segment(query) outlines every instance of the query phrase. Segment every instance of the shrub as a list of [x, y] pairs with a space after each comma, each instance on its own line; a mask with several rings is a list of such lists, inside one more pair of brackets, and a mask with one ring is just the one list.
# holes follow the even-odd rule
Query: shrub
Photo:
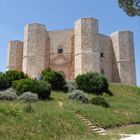
[[74, 90], [78, 89], [77, 88], [76, 82], [72, 80], [70, 80], [66, 82], [67, 88], [68, 86], [68, 91], [71, 92]]
[[38, 95], [30, 92], [26, 92], [22, 94], [18, 97], [18, 100], [22, 100], [28, 102], [33, 102], [38, 101]]
[[0, 73], [0, 90], [4, 90], [7, 89], [8, 85], [5, 74], [4, 73]]
[[104, 92], [108, 93], [108, 87], [109, 85], [107, 80], [106, 77], [97, 73], [91, 72], [88, 73], [79, 75], [76, 77], [76, 83], [79, 89], [85, 91], [85, 92], [94, 93], [98, 95], [103, 93]]
[[102, 97], [96, 97], [92, 99], [91, 102], [91, 103], [95, 105], [99, 105], [103, 107], [107, 107], [106, 108], [110, 107], [110, 106], [106, 100]]
[[63, 90], [64, 87], [66, 83], [65, 84], [65, 79], [62, 73], [58, 72], [56, 72], [50, 69], [51, 68], [46, 68], [42, 73], [42, 77], [44, 81], [46, 81], [51, 84], [52, 89], [55, 90]]
[[29, 79], [21, 79], [23, 80], [14, 81], [12, 85], [14, 89], [15, 89], [18, 95], [20, 95], [24, 93], [25, 92], [29, 91], [33, 93], [37, 93], [39, 98], [39, 99], [43, 99], [44, 100], [50, 97], [51, 92], [51, 88], [50, 84], [46, 83], [48, 82], [35, 80]]
[[11, 101], [17, 99], [17, 97], [16, 92], [12, 89], [7, 89], [7, 90], [0, 92], [0, 100], [6, 100]]
[[66, 93], [70, 90], [69, 89], [67, 85], [65, 85], [62, 90], [62, 91]]
[[18, 95], [20, 95], [24, 93], [25, 92], [29, 91], [35, 93], [37, 93], [38, 85], [38, 81], [37, 80], [27, 79], [23, 79], [15, 81], [12, 83], [12, 86], [16, 91]]
[[0, 113], [4, 115], [5, 116], [17, 117], [21, 119], [23, 118], [21, 114], [21, 112], [20, 108], [14, 105], [9, 104], [11, 105], [6, 104], [1, 106], [0, 107]]
[[5, 74], [8, 85], [8, 87], [11, 87], [12, 86], [12, 82], [16, 80], [18, 80], [27, 78], [29, 77], [22, 72], [20, 72], [13, 70], [9, 71], [8, 70]]
[[51, 85], [48, 83], [44, 81], [40, 81], [38, 87], [38, 91], [37, 92], [39, 99], [44, 100], [45, 100], [50, 97], [51, 91]]
[[81, 101], [83, 103], [88, 103], [88, 99], [87, 96], [83, 91], [79, 90], [74, 90], [73, 92], [69, 94], [69, 98], [71, 99], [75, 99]]

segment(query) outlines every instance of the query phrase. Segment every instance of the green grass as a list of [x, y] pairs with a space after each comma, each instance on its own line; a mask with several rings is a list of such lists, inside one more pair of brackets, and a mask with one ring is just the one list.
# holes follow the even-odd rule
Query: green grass
[[[36, 103], [27, 103], [15, 101], [14, 102], [10, 102], [0, 101], [0, 140], [33, 140], [82, 140], [109, 140], [114, 139], [119, 137], [111, 135], [103, 136], [98, 136], [90, 132], [87, 126], [86, 126], [75, 116], [76, 112], [79, 112], [94, 123], [96, 123], [100, 126], [107, 128], [112, 128], [117, 126], [122, 125], [133, 123], [140, 123], [140, 89], [135, 87], [116, 85], [111, 85], [110, 88], [111, 92], [115, 95], [110, 97], [104, 95], [104, 98], [108, 101], [112, 108], [104, 108], [99, 106], [82, 104], [77, 101], [68, 99], [68, 95], [64, 93], [59, 92], [52, 92], [52, 100], [44, 102], [40, 101]], [[117, 128], [109, 132], [111, 133], [118, 132]], [[63, 102], [63, 107], [59, 107], [59, 101]], [[131, 130], [131, 128], [128, 129], [123, 131], [129, 133]], [[138, 131], [139, 126], [135, 130], [138, 134], [140, 131]], [[93, 98], [93, 95], [89, 95], [89, 98]]]
[[110, 134], [140, 134], [140, 125], [139, 125], [133, 124], [135, 125], [128, 125], [116, 128], [110, 129], [107, 131], [109, 135]]

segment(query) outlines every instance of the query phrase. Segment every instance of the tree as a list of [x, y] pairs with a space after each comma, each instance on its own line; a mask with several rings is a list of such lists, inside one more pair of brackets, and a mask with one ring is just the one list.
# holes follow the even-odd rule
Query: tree
[[140, 16], [140, 0], [118, 0], [119, 6], [119, 7], [123, 9], [123, 11], [125, 11], [128, 16]]

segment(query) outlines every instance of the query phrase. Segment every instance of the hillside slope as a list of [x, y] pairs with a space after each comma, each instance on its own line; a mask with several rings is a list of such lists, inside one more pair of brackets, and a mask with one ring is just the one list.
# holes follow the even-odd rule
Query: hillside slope
[[[26, 103], [17, 101], [13, 102], [9, 102], [1, 101], [0, 104], [0, 139], [8, 140], [22, 139], [22, 140], [26, 139], [39, 140], [88, 140], [107, 140], [115, 138], [118, 138], [118, 136], [110, 135], [112, 136], [98, 136], [90, 132], [87, 126], [83, 123], [76, 117], [76, 113], [78, 112], [91, 121], [97, 124], [102, 127], [107, 128], [113, 128], [117, 126], [134, 123], [140, 123], [140, 89], [135, 87], [112, 84], [110, 86], [110, 90], [115, 96], [103, 96], [110, 104], [112, 108], [105, 108], [98, 106], [87, 104], [82, 104], [77, 101], [68, 99], [68, 95], [66, 93], [56, 92], [52, 92], [52, 100], [44, 102], [40, 101], [36, 103]], [[93, 97], [93, 95], [89, 95], [89, 99]], [[61, 101], [62, 105], [59, 105]]]

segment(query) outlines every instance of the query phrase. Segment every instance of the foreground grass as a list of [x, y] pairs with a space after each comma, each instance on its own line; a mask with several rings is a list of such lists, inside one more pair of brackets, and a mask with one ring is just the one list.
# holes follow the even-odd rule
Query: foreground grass
[[0, 103], [1, 107], [6, 108], [6, 111], [3, 111], [3, 109], [1, 109], [0, 114], [0, 139], [3, 140], [34, 140], [47, 140], [45, 139], [54, 140], [92, 140], [93, 138], [99, 140], [103, 140], [101, 139], [108, 140], [113, 138], [117, 136], [98, 136], [93, 133], [90, 132], [87, 127], [83, 124], [76, 118], [75, 113], [64, 108], [60, 108], [58, 103], [56, 99], [55, 101], [45, 102], [41, 102], [30, 104], [30, 105], [25, 103], [19, 102], [6, 102], [6, 106], [4, 101]]
[[[94, 123], [96, 123], [100, 126], [107, 128], [112, 128], [121, 125], [132, 123], [140, 123], [140, 101], [139, 103], [140, 97], [140, 89], [134, 87], [115, 85], [111, 85], [110, 88], [111, 92], [113, 92], [114, 96], [110, 97], [105, 96], [106, 100], [110, 103], [111, 107], [108, 109], [97, 106], [81, 104], [80, 102], [71, 100], [67, 98], [68, 94], [60, 93], [53, 92], [51, 96], [52, 100], [44, 102], [40, 101], [36, 103], [30, 103], [32, 104], [20, 102], [8, 102], [0, 101], [0, 139], [3, 140], [16, 140], [14, 139], [21, 140], [47, 140], [45, 139], [54, 140], [94, 140], [92, 139], [99, 140], [108, 140], [120, 138], [114, 135], [100, 136], [95, 135], [95, 134], [90, 132], [88, 128], [75, 116], [76, 112], [79, 112]], [[116, 128], [110, 132], [111, 134], [119, 132]], [[60, 108], [59, 101], [63, 102], [63, 107]], [[89, 95], [89, 98], [92, 98], [94, 96]], [[128, 130], [123, 132], [126, 132], [132, 131], [127, 129]], [[137, 133], [140, 132], [137, 128]]]

